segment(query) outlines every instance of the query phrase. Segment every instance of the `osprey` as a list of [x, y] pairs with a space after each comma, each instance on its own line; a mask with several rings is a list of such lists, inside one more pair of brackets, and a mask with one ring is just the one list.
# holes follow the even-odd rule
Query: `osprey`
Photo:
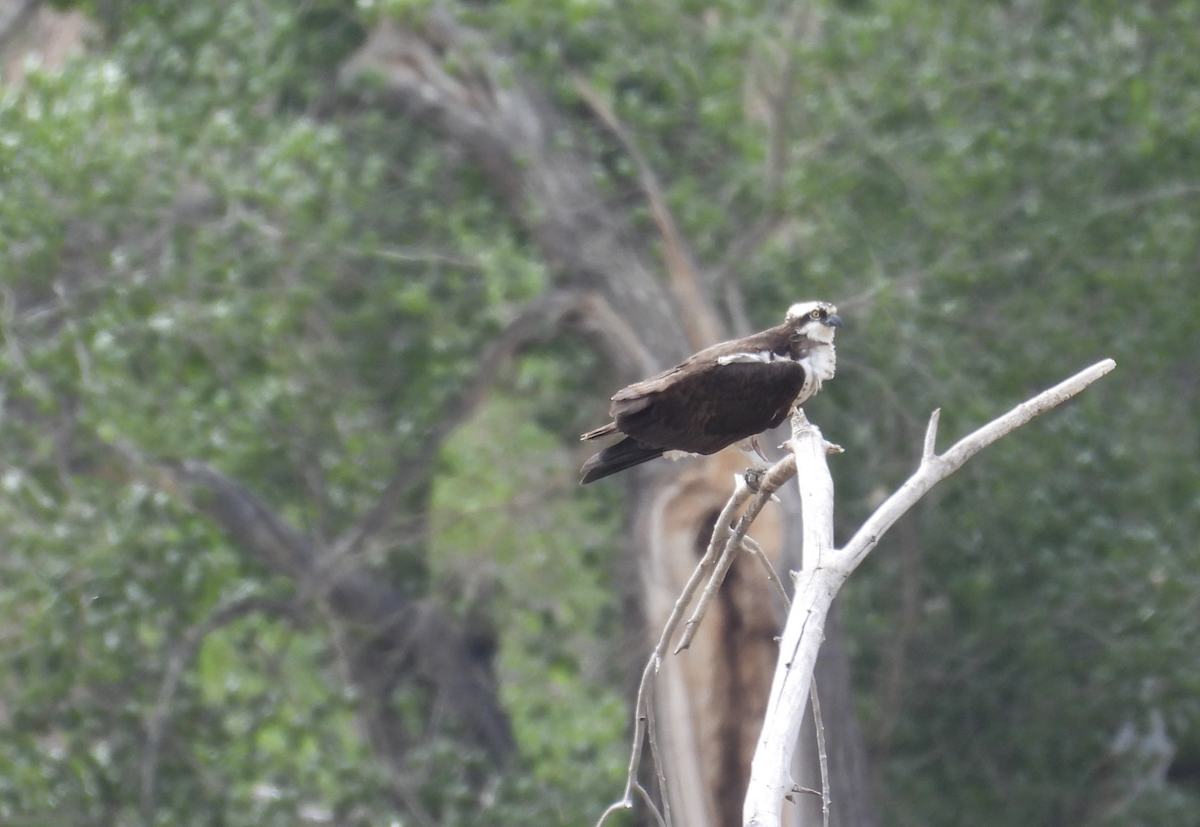
[[582, 435], [585, 442], [619, 432], [626, 438], [591, 457], [581, 468], [583, 485], [674, 451], [708, 455], [781, 424], [795, 406], [799, 406], [820, 389], [822, 382], [834, 377], [836, 360], [833, 338], [842, 321], [831, 303], [815, 301], [793, 304], [782, 324], [753, 335], [708, 347], [669, 370], [625, 388], [613, 396], [609, 412], [613, 422]]

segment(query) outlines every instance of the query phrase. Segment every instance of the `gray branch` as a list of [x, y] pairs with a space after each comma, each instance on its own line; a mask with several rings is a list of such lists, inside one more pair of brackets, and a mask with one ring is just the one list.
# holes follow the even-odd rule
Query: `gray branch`
[[762, 731], [753, 760], [743, 815], [746, 826], [777, 827], [781, 824], [783, 799], [792, 786], [789, 774], [828, 612], [838, 589], [892, 525], [938, 482], [960, 468], [974, 454], [1044, 412], [1072, 397], [1116, 367], [1108, 358], [1032, 398], [960, 440], [940, 456], [934, 451], [939, 414], [936, 410], [931, 417], [918, 470], [870, 516], [842, 549], [833, 546], [833, 488], [825, 456], [837, 447], [830, 445], [800, 411], [793, 420], [792, 450], [796, 460], [804, 529], [803, 570], [793, 573], [796, 589], [781, 642], [779, 656]]

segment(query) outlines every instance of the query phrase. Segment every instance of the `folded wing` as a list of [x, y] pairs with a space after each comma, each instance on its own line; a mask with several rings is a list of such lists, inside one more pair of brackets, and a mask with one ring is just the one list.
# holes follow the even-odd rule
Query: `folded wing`
[[[649, 447], [703, 454], [711, 454], [735, 442], [777, 426], [784, 421], [805, 383], [806, 373], [803, 365], [788, 359], [776, 359], [771, 361], [711, 363], [700, 369], [679, 372], [654, 389], [631, 386], [615, 396], [610, 411], [615, 429]], [[642, 386], [652, 386], [648, 379]]]

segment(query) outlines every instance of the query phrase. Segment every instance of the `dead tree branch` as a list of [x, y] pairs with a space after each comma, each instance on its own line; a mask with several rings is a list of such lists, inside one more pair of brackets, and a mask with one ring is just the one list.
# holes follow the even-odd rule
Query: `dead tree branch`
[[[717, 517], [706, 551], [696, 566], [678, 598], [642, 673], [635, 702], [633, 746], [627, 773], [626, 786], [621, 798], [606, 809], [596, 824], [601, 827], [612, 813], [634, 806], [633, 792], [641, 792], [654, 817], [661, 823], [664, 817], [640, 788], [638, 774], [644, 745], [648, 736], [653, 747], [653, 735], [650, 718], [653, 683], [676, 631], [701, 582], [707, 580], [702, 598], [688, 621], [680, 642], [674, 650], [676, 655], [690, 644], [708, 606], [725, 577], [738, 551], [745, 548], [762, 561], [770, 578], [777, 584], [784, 604], [788, 602], [786, 593], [770, 562], [754, 540], [745, 535], [751, 524], [777, 490], [795, 474], [795, 459], [789, 454], [765, 472], [753, 489], [742, 475], [736, 476], [734, 490]], [[742, 516], [733, 522], [744, 506]]]
[[960, 468], [968, 459], [988, 445], [1083, 390], [1115, 367], [1113, 360], [1104, 360], [1025, 402], [967, 436], [939, 456], [935, 451], [938, 411], [931, 416], [918, 470], [865, 521], [848, 543], [841, 550], [833, 546], [833, 489], [826, 458], [831, 446], [799, 411], [793, 420], [792, 446], [800, 485], [804, 531], [803, 570], [793, 573], [796, 589], [780, 646], [780, 653], [762, 731], [752, 763], [750, 781], [744, 807], [744, 824], [773, 827], [782, 823], [782, 801], [791, 787], [790, 768], [811, 686], [813, 672], [830, 605], [840, 586], [875, 546], [884, 533], [934, 485]]
[[[713, 538], [698, 570], [708, 561], [719, 543], [722, 550], [695, 610], [687, 622], [681, 639], [675, 650], [676, 654], [688, 647], [737, 554], [743, 546], [748, 530], [762, 509], [778, 489], [795, 475], [795, 459], [790, 455], [780, 460], [763, 475], [756, 493], [732, 531], [720, 522], [714, 527]], [[744, 477], [738, 477], [738, 489], [746, 485]], [[735, 503], [740, 495], [736, 488], [730, 503]]]

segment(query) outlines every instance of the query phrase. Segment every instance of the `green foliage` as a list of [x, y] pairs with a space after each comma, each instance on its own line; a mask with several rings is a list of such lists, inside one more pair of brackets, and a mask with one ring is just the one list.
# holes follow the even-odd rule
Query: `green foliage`
[[[3, 616], [14, 640], [3, 661], [6, 712], [0, 763], [0, 821], [286, 824], [326, 813], [346, 823], [376, 823], [400, 817], [390, 783], [357, 730], [356, 706], [330, 633], [269, 609], [294, 599], [292, 584], [271, 577], [203, 520], [147, 490], [88, 475], [114, 471], [91, 447], [97, 438], [156, 457], [207, 460], [277, 506], [294, 525], [330, 538], [373, 501], [399, 461], [417, 454], [484, 343], [545, 278], [490, 201], [443, 159], [429, 137], [368, 114], [335, 127], [285, 113], [265, 120], [249, 108], [224, 107], [215, 89], [188, 82], [190, 100], [158, 101], [163, 90], [134, 84], [116, 62], [84, 62], [58, 75], [32, 74], [25, 88], [7, 90], [0, 116], [4, 198], [0, 200], [0, 272], [4, 275], [3, 428]], [[398, 700], [425, 746], [412, 755], [420, 795], [444, 823], [477, 823], [480, 793], [467, 780], [482, 764], [430, 729], [421, 692]], [[429, 590], [426, 539], [415, 529], [370, 565], [400, 590], [421, 596]], [[620, 705], [601, 683], [595, 726], [611, 740], [620, 736]], [[503, 808], [527, 815], [542, 789], [503, 781]], [[261, 611], [207, 629], [208, 619], [250, 600], [265, 602]], [[160, 710], [177, 657], [185, 669]], [[205, 107], [212, 115], [196, 130], [190, 117]], [[202, 631], [193, 662], [185, 642]], [[161, 730], [157, 755], [148, 746]]]
[[626, 721], [618, 643], [623, 635], [610, 569], [616, 564], [614, 510], [601, 510], [579, 493], [574, 468], [578, 463], [564, 451], [559, 440], [530, 421], [533, 406], [519, 398], [497, 397], [446, 446], [444, 473], [434, 490], [432, 528], [436, 539], [432, 556], [442, 582], [458, 582], [474, 604], [487, 595], [504, 642], [498, 664], [521, 753], [530, 759], [533, 780], [543, 788], [541, 795], [560, 808], [573, 798], [591, 803], [580, 814], [602, 811], [622, 785], [628, 753], [623, 738]]
[[[1200, 491], [1195, 483], [1197, 402], [1191, 358], [1198, 348], [1193, 266], [1200, 223], [1189, 160], [1174, 148], [1197, 138], [1197, 124], [1186, 116], [1194, 69], [1186, 55], [1198, 47], [1193, 9], [1175, 8], [1176, 19], [1152, 17], [1141, 7], [1080, 6], [1060, 15], [1032, 6], [965, 10], [891, 3], [867, 13], [832, 20], [824, 48], [842, 73], [811, 110], [836, 135], [805, 164], [813, 204], [822, 190], [835, 201], [787, 258], [771, 261], [777, 271], [793, 273], [825, 258], [831, 273], [866, 272], [875, 283], [861, 316], [849, 307], [838, 381], [814, 405], [848, 453], [838, 468], [844, 531], [856, 524], [874, 502], [876, 487], [896, 484], [915, 463], [925, 411], [943, 405], [942, 445], [1042, 387], [1103, 356], [1115, 357], [1119, 370], [1079, 401], [1008, 438], [955, 477], [921, 511], [917, 552], [886, 542], [851, 590], [848, 620], [859, 636], [863, 674], [871, 685], [884, 686], [896, 649], [906, 653], [900, 699], [869, 696], [863, 712], [880, 730], [880, 755], [890, 757], [889, 808], [897, 824], [954, 823], [969, 811], [976, 823], [1096, 819], [1104, 796], [1122, 801], [1112, 823], [1195, 814], [1195, 791], [1154, 777], [1151, 791], [1133, 799], [1110, 744], [1127, 723], [1145, 731], [1147, 716], [1159, 710], [1176, 745], [1188, 751], [1196, 733], [1195, 614], [1187, 598], [1200, 584], [1195, 534]], [[898, 410], [863, 420], [863, 400], [881, 397]], [[918, 601], [906, 608], [896, 596], [903, 578], [916, 578]], [[916, 612], [910, 628], [895, 621], [905, 612]], [[821, 220], [837, 209], [849, 219]]]
[[[671, 204], [703, 258], [719, 261], [731, 237], [778, 211], [774, 232], [738, 272], [762, 324], [797, 297], [834, 296], [850, 321], [839, 342], [841, 371], [809, 411], [849, 453], [835, 462], [844, 532], [913, 467], [927, 411], [943, 406], [943, 444], [1092, 361], [1114, 356], [1119, 370], [1073, 405], [1021, 431], [955, 476], [920, 513], [916, 573], [903, 573], [894, 542], [886, 542], [849, 594], [868, 726], [899, 720], [897, 730], [874, 730], [890, 782], [883, 804], [897, 823], [991, 823], [1098, 818], [1097, 789], [1123, 803], [1110, 815], [1116, 824], [1195, 813], [1195, 787], [1156, 780], [1149, 791], [1132, 798], [1112, 739], [1130, 722], [1144, 732], [1149, 712], [1161, 710], [1185, 768], [1197, 743], [1194, 594], [1198, 587], [1197, 393], [1195, 265], [1200, 226], [1195, 175], [1197, 10], [1188, 4], [930, 4], [899, 1], [816, 8], [819, 32], [813, 37], [779, 35], [792, 21], [767, 6], [668, 4], [581, 7], [577, 17], [557, 17], [548, 2], [503, 4], [540, 22], [530, 29], [489, 5], [485, 25], [501, 25], [532, 66], [566, 60], [606, 94], [668, 185]], [[786, 163], [772, 169], [762, 114], [789, 60], [794, 68], [785, 115]], [[918, 578], [915, 628], [898, 634], [896, 577]], [[897, 648], [908, 653], [899, 700], [883, 698], [887, 660]]]
[[[1066, 374], [1108, 355], [1119, 369], [1081, 398], [997, 445], [943, 485], [916, 515], [914, 544], [888, 538], [847, 590], [863, 718], [885, 785], [881, 801], [890, 824], [1195, 824], [1200, 801], [1200, 657], [1194, 595], [1200, 592], [1197, 289], [1200, 10], [1194, 4], [862, 2], [813, 5], [810, 19], [785, 4], [513, 0], [452, 7], [514, 56], [586, 130], [608, 194], [629, 201], [634, 167], [580, 103], [569, 73], [578, 73], [612, 104], [661, 178], [680, 225], [704, 263], [733, 262], [756, 322], [769, 323], [794, 299], [830, 297], [843, 307], [839, 374], [808, 411], [848, 453], [834, 461], [843, 534], [913, 468], [927, 411], [943, 406], [942, 445]], [[378, 823], [409, 817], [360, 735], [331, 632], [284, 612], [293, 588], [245, 558], [208, 523], [144, 487], [104, 477], [95, 437], [154, 456], [205, 460], [241, 482], [318, 540], [333, 538], [372, 502], [398, 461], [417, 455], [484, 345], [551, 276], [476, 176], [431, 135], [370, 109], [333, 108], [334, 72], [378, 14], [422, 15], [426, 2], [74, 2], [101, 21], [107, 50], [55, 74], [35, 73], [0, 99], [0, 279], [4, 298], [0, 385], [0, 624], [0, 822], [15, 823]], [[498, 666], [522, 754], [517, 770], [481, 785], [483, 762], [425, 723], [419, 687], [397, 693], [422, 746], [414, 752], [418, 803], [446, 825], [585, 822], [620, 787], [624, 663], [613, 567], [621, 504], [613, 486], [577, 490], [568, 443], [600, 408], [602, 368], [578, 343], [554, 342], [527, 353], [483, 410], [446, 445], [426, 488], [404, 508], [394, 545], [367, 563], [402, 592], [456, 601], [464, 620], [482, 612], [500, 635]], [[211, 616], [250, 599], [263, 605], [201, 635], [169, 704], [148, 804], [146, 745], [171, 662]], [[1166, 779], [1117, 746], [1121, 732], [1149, 733], [1158, 719], [1178, 752]]]

